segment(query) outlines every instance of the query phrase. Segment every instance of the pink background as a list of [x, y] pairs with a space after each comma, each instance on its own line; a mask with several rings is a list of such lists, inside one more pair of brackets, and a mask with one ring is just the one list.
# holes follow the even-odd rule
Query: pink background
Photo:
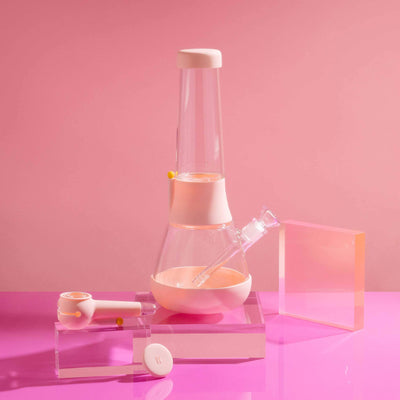
[[[223, 51], [222, 92], [227, 187], [231, 210], [239, 227], [256, 214], [265, 202], [281, 217], [366, 231], [366, 289], [371, 290], [400, 290], [399, 228], [400, 224], [399, 156], [400, 138], [400, 6], [398, 1], [216, 1], [80, 1], [1, 1], [0, 6], [0, 290], [147, 290], [148, 279], [155, 265], [167, 222], [167, 171], [174, 168], [178, 93], [178, 71], [174, 64], [177, 49], [192, 47], [215, 47]], [[277, 290], [278, 276], [277, 232], [248, 252], [248, 260], [256, 290]]]

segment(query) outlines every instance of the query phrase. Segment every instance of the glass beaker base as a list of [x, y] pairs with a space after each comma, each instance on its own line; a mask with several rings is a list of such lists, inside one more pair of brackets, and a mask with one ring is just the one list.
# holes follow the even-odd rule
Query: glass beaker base
[[[250, 274], [246, 277], [239, 272], [229, 268], [222, 268], [207, 282], [207, 286], [198, 288], [192, 286], [192, 279], [205, 267], [199, 266], [194, 267], [182, 267], [172, 268], [155, 275], [151, 275], [151, 290], [158, 303], [163, 307], [169, 310], [182, 313], [193, 314], [211, 314], [224, 312], [238, 307], [244, 303], [250, 293], [252, 281]], [[225, 279], [219, 279], [221, 275]], [[184, 275], [183, 281], [181, 276]], [[179, 275], [180, 279], [176, 279]]]

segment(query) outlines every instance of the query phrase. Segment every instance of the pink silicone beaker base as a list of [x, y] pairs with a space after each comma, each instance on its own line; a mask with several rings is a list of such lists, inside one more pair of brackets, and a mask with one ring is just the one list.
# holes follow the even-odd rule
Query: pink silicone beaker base
[[[237, 271], [227, 268], [222, 268], [209, 279], [206, 287], [196, 288], [190, 286], [191, 281], [204, 267], [182, 267], [172, 268], [163, 272], [155, 277], [151, 275], [151, 290], [158, 303], [163, 307], [171, 311], [190, 314], [211, 314], [223, 312], [233, 309], [242, 305], [247, 298], [251, 290], [252, 279], [250, 275], [246, 277]], [[183, 281], [189, 283], [180, 287], [177, 284], [173, 285], [173, 282], [182, 282], [182, 274], [184, 277]], [[223, 275], [224, 279], [220, 279]]]

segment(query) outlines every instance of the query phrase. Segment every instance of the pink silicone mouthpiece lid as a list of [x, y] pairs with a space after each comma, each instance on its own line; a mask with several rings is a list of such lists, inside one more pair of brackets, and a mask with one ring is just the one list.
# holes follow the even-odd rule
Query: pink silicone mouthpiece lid
[[173, 359], [171, 354], [169, 350], [164, 346], [160, 344], [156, 343], [152, 343], [145, 347], [144, 352], [144, 357], [143, 362], [146, 368], [152, 376], [157, 377], [163, 377], [167, 375], [171, 372], [173, 365]]
[[222, 68], [222, 55], [220, 51], [216, 49], [183, 49], [178, 52], [177, 59], [177, 64], [178, 68]]

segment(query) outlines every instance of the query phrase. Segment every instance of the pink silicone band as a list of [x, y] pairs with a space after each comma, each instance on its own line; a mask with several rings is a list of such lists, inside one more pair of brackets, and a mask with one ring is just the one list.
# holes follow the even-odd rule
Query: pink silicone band
[[225, 224], [230, 223], [232, 219], [228, 204], [225, 188], [225, 178], [216, 181], [208, 182], [190, 182], [172, 178], [169, 182], [170, 186], [170, 208], [169, 221], [171, 224], [191, 226], [201, 226]]

